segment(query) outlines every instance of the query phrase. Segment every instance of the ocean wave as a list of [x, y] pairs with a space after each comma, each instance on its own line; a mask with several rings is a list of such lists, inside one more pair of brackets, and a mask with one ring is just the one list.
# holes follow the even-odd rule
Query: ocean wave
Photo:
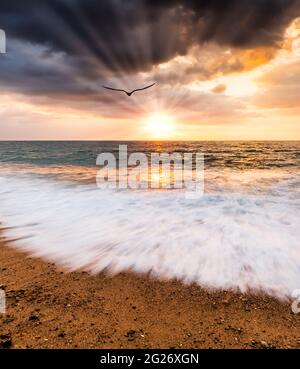
[[279, 298], [288, 298], [295, 289], [300, 289], [300, 236], [299, 217], [300, 211], [299, 180], [293, 173], [250, 172], [207, 173], [206, 196], [197, 200], [186, 200], [183, 191], [116, 191], [99, 189], [90, 184], [67, 183], [31, 175], [0, 174], [0, 218], [7, 238], [14, 239], [15, 246], [33, 255], [54, 262], [69, 270], [83, 270], [93, 273], [107, 272], [113, 274], [125, 271], [151, 274], [159, 278], [175, 278], [187, 283], [195, 283], [208, 288], [262, 291]]

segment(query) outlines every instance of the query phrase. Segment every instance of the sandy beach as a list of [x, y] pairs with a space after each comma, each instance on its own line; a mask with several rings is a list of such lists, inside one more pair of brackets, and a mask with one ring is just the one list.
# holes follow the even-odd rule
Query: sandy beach
[[30, 258], [3, 241], [0, 245], [0, 285], [7, 293], [7, 314], [0, 317], [0, 346], [8, 348], [237, 348], [300, 348], [300, 315], [294, 315], [291, 310], [290, 303], [282, 303], [271, 297], [243, 295], [227, 291], [219, 292], [206, 291], [195, 285], [187, 286], [178, 281], [158, 281], [148, 277], [131, 274], [122, 274], [111, 278], [104, 275], [91, 276], [86, 273], [66, 273], [55, 266], [40, 260]]

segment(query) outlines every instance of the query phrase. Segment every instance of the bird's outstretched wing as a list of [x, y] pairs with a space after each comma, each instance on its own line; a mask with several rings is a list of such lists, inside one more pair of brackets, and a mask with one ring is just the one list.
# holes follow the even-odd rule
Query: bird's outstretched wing
[[110, 88], [112, 87], [103, 86], [103, 88], [106, 88], [104, 89], [115, 91], [127, 93], [128, 92], [122, 89]]
[[146, 87], [138, 89], [133, 90], [132, 93], [145, 90], [150, 88], [154, 86], [155, 85], [157, 84], [155, 83], [152, 84]]
[[104, 88], [108, 90], [120, 92], [124, 92], [125, 93], [129, 96], [131, 96], [133, 93], [145, 90], [150, 88], [154, 86], [157, 83], [154, 83], [149, 86], [143, 88], [137, 89], [134, 90], [129, 92], [123, 89], [118, 89], [110, 87], [105, 86], [101, 86]]

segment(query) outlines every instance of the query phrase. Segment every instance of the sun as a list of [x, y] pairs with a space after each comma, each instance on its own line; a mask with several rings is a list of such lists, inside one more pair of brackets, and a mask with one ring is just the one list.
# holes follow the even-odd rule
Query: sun
[[163, 113], [154, 113], [145, 118], [145, 130], [154, 138], [160, 139], [169, 138], [174, 133], [175, 129], [174, 120], [170, 115]]

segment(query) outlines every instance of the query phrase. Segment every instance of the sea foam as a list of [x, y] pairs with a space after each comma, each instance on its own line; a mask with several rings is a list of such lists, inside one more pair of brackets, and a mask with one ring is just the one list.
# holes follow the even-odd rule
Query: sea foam
[[33, 255], [56, 263], [70, 270], [83, 270], [93, 273], [105, 271], [112, 274], [125, 271], [151, 274], [159, 278], [175, 278], [187, 283], [194, 282], [204, 287], [222, 289], [237, 289], [243, 292], [250, 290], [261, 291], [279, 298], [289, 298], [294, 290], [300, 288], [300, 222], [299, 178], [288, 174], [257, 174], [251, 173], [226, 175], [208, 173], [205, 197], [187, 201], [182, 190], [164, 191], [101, 190], [90, 184], [72, 184], [31, 175], [0, 175], [0, 218], [7, 238], [14, 239], [15, 246]]

